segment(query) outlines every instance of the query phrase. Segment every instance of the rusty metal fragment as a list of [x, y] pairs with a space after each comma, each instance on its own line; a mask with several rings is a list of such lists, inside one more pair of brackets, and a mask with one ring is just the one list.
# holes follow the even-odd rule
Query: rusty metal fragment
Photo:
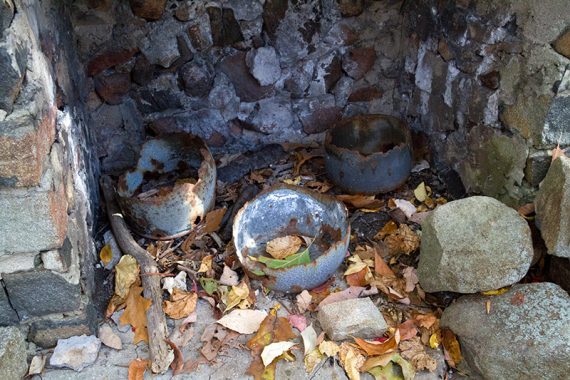
[[[297, 293], [305, 289], [311, 289], [325, 282], [338, 268], [345, 258], [350, 238], [350, 226], [348, 220], [348, 213], [344, 205], [331, 196], [320, 194], [300, 187], [287, 185], [277, 185], [263, 192], [246, 204], [236, 215], [233, 225], [233, 238], [237, 255], [243, 266], [250, 276], [260, 279], [267, 288], [288, 293]], [[310, 263], [279, 269], [271, 269], [259, 262], [247, 258], [263, 255], [268, 241], [287, 235], [298, 235], [316, 239], [309, 247]]]
[[118, 181], [117, 192], [118, 201], [130, 227], [137, 233], [143, 236], [157, 239], [184, 235], [193, 227], [198, 218], [202, 218], [213, 208], [215, 199], [216, 170], [215, 161], [203, 140], [196, 136], [180, 133], [165, 136], [147, 141], [141, 149], [137, 167], [121, 176]]
[[404, 122], [394, 117], [383, 115], [362, 115], [342, 120], [327, 132], [325, 139], [325, 164], [328, 176], [334, 183], [349, 193], [374, 194], [391, 191], [402, 185], [408, 178], [412, 165], [411, 133]]

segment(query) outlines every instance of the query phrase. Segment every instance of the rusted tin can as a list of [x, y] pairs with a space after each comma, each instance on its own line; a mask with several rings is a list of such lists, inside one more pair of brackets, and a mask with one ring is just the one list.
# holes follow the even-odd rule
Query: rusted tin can
[[[332, 197], [314, 192], [300, 187], [287, 185], [277, 185], [262, 193], [242, 207], [236, 215], [233, 225], [233, 239], [238, 257], [247, 273], [254, 278], [260, 279], [267, 288], [288, 293], [297, 293], [305, 289], [311, 289], [325, 282], [338, 268], [345, 258], [350, 237], [350, 228], [347, 209], [343, 204]], [[249, 258], [264, 255], [267, 242], [275, 238], [289, 235], [305, 236], [315, 240], [309, 247], [310, 263], [278, 269], [271, 269], [259, 262]]]
[[325, 165], [328, 177], [337, 185], [348, 193], [373, 194], [392, 191], [402, 185], [409, 177], [412, 164], [412, 149], [411, 134], [404, 122], [394, 117], [385, 115], [361, 115], [342, 120], [328, 131], [325, 138]]
[[124, 215], [131, 228], [140, 235], [156, 239], [181, 236], [190, 230], [198, 218], [202, 218], [213, 208], [215, 200], [216, 170], [215, 162], [208, 148], [202, 139], [193, 135], [180, 133], [149, 140], [142, 146], [137, 167], [127, 172], [119, 178], [117, 189], [117, 198]]

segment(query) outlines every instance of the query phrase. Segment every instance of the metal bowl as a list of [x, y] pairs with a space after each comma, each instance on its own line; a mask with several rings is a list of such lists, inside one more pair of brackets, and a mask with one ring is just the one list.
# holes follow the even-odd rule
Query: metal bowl
[[[294, 186], [278, 185], [262, 193], [242, 207], [236, 215], [233, 225], [233, 238], [238, 258], [249, 275], [262, 281], [265, 287], [287, 293], [297, 293], [305, 289], [311, 289], [325, 282], [338, 268], [345, 258], [350, 237], [350, 229], [346, 207], [334, 198]], [[309, 249], [311, 263], [280, 269], [270, 269], [260, 262], [249, 259], [248, 257], [257, 257], [264, 254], [267, 242], [277, 237], [282, 237], [288, 235], [301, 235], [315, 238]]]
[[344, 190], [350, 193], [373, 194], [392, 191], [402, 185], [409, 176], [412, 165], [412, 147], [410, 131], [402, 121], [394, 117], [385, 115], [362, 115], [344, 119], [327, 131], [325, 139], [325, 165], [328, 176], [333, 182]]
[[[155, 239], [171, 238], [183, 235], [191, 229], [198, 218], [202, 218], [213, 208], [215, 200], [216, 170], [215, 161], [203, 140], [193, 135], [182, 133], [165, 136], [147, 141], [142, 147], [137, 167], [121, 176], [118, 183], [117, 198], [124, 215], [131, 228], [138, 234]], [[150, 181], [153, 185], [150, 190], [144, 188]], [[191, 178], [196, 181], [193, 184]]]

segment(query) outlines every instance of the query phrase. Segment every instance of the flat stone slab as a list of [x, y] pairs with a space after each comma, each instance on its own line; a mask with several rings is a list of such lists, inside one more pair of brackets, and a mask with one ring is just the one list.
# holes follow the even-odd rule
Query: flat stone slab
[[558, 157], [551, 165], [545, 178], [541, 184], [535, 200], [536, 218], [537, 224], [540, 229], [542, 237], [545, 242], [549, 254], [556, 256], [570, 258], [570, 158], [566, 157]]
[[28, 369], [25, 338], [18, 328], [14, 327], [0, 327], [0, 379], [4, 379], [8, 380], [13, 379], [20, 379], [24, 377]]
[[83, 336], [76, 336], [66, 339], [60, 339], [50, 359], [50, 365], [56, 367], [65, 367], [70, 368], [76, 371], [80, 371], [93, 364], [96, 360], [102, 342], [94, 336], [81, 335]]
[[533, 256], [533, 249], [530, 229], [526, 221], [517, 212], [491, 197], [474, 196], [445, 204], [436, 208], [422, 223], [422, 241], [417, 273], [422, 288], [427, 292], [450, 291], [462, 293], [472, 293], [500, 288], [517, 282], [528, 272]]
[[[557, 285], [550, 283], [516, 284], [507, 292], [498, 296], [471, 295], [462, 297], [444, 311], [441, 320], [441, 326], [450, 328], [458, 337], [463, 355], [472, 371], [486, 379], [518, 380], [523, 379], [567, 379], [570, 372], [570, 308], [570, 296]], [[486, 312], [486, 302], [490, 302], [490, 313]]]
[[322, 328], [330, 339], [336, 341], [348, 339], [352, 337], [367, 338], [373, 338], [382, 336], [388, 327], [382, 315], [370, 298], [358, 298], [332, 303], [321, 307], [318, 315], [318, 319]]

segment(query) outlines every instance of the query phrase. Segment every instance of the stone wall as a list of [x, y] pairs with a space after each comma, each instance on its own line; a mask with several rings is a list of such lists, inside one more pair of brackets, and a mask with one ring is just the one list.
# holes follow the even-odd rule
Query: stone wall
[[0, 5], [0, 137], [0, 301], [0, 326], [21, 323], [30, 327], [31, 338], [41, 345], [50, 345], [58, 337], [89, 330], [91, 314], [88, 310], [88, 282], [80, 279], [89, 277], [89, 270], [82, 272], [81, 268], [93, 267], [94, 253], [92, 239], [93, 202], [98, 201], [94, 183], [97, 161], [90, 158], [89, 146], [90, 138], [86, 129], [84, 109], [78, 89], [85, 87], [69, 34], [66, 12], [59, 1], [1, 0]]

